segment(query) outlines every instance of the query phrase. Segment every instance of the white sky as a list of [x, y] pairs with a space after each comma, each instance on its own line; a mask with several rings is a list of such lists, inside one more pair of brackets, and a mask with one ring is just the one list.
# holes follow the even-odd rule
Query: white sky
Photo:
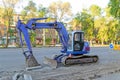
[[[110, 0], [60, 0], [64, 2], [69, 2], [70, 3], [72, 7], [72, 11], [74, 14], [78, 12], [81, 12], [83, 8], [88, 8], [93, 4], [95, 4], [101, 7], [101, 8], [105, 8], [107, 5], [109, 1]], [[48, 7], [50, 4], [51, 3], [59, 0], [33, 0], [37, 5], [41, 4], [45, 7]], [[26, 6], [28, 1], [31, 1], [29, 0], [21, 0], [21, 3], [18, 3], [17, 8], [16, 6], [16, 11], [19, 12], [21, 11], [22, 7]], [[0, 5], [2, 2], [2, 0], [0, 0]]]
[[[69, 2], [71, 4], [72, 8], [72, 12], [75, 13], [82, 11], [83, 8], [88, 8], [93, 4], [95, 4], [101, 7], [101, 8], [105, 8], [107, 5], [109, 1], [110, 0], [60, 0], [64, 2]], [[38, 4], [43, 4], [41, 5], [48, 7], [46, 6], [50, 6], [48, 5], [54, 1], [60, 1], [58, 0], [34, 0], [34, 2], [36, 2]]]

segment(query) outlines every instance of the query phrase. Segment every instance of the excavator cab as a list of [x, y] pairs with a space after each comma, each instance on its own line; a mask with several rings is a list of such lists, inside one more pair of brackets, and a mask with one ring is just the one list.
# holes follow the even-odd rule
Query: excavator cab
[[73, 37], [73, 51], [82, 51], [84, 46], [84, 33], [82, 32], [74, 32]]
[[[88, 53], [90, 49], [89, 45], [89, 44], [84, 41], [84, 32], [82, 31], [74, 31], [71, 33], [69, 33], [69, 38], [68, 45], [67, 49], [68, 47], [67, 52], [68, 54], [72, 54], [75, 55], [80, 54], [84, 54]], [[89, 49], [87, 49], [88, 47]], [[85, 50], [85, 48], [86, 48], [86, 49]]]

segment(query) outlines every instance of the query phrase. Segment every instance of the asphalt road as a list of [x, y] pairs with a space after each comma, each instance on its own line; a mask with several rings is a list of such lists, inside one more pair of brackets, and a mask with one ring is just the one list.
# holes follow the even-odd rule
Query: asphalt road
[[[11, 70], [11, 71], [15, 69], [19, 70], [25, 68], [25, 58], [23, 54], [21, 53], [23, 53], [21, 48], [10, 48], [6, 49], [0, 49], [0, 72], [2, 70], [3, 71], [7, 71]], [[61, 49], [57, 47], [58, 48], [52, 47], [48, 47], [46, 48], [33, 48], [33, 53], [36, 58], [38, 62], [42, 64], [43, 62], [44, 55], [45, 56], [50, 57], [51, 58], [53, 54], [58, 54], [61, 52], [59, 50]], [[26, 48], [25, 50], [27, 50]]]
[[[68, 80], [68, 79], [71, 80], [116, 80], [120, 79], [120, 60], [120, 51], [115, 51], [111, 49], [108, 47], [92, 47], [89, 55], [98, 55], [99, 57], [99, 61], [97, 63], [89, 64], [79, 65], [67, 66], [61, 66], [54, 70], [51, 69], [46, 67], [42, 69], [35, 71], [30, 71], [29, 74], [31, 74], [34, 79], [35, 80]], [[21, 71], [25, 69], [25, 59], [20, 48], [11, 48], [7, 49], [0, 49], [0, 77], [4, 75], [13, 74], [13, 73]], [[53, 54], [59, 54], [60, 52], [60, 48], [58, 47], [49, 47], [45, 48], [33, 48], [34, 55], [36, 58], [38, 62], [42, 64], [44, 59], [44, 56], [51, 58]]]

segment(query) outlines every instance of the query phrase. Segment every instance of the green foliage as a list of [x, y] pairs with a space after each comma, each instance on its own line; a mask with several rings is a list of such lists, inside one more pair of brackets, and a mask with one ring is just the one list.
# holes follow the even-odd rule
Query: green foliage
[[40, 5], [38, 9], [38, 17], [45, 17], [48, 12], [48, 9], [44, 7], [41, 5]]
[[[1, 8], [3, 8], [0, 15], [1, 15], [1, 19], [5, 20], [3, 21], [5, 26], [6, 26], [6, 32], [5, 30], [6, 34], [6, 42], [5, 47], [8, 47], [9, 41], [8, 43], [9, 31], [11, 29], [10, 25], [11, 26], [13, 19], [14, 12], [14, 8], [17, 3], [19, 0], [2, 0], [1, 2], [3, 3], [3, 7]], [[11, 34], [10, 33], [10, 35], [11, 35]]]
[[103, 10], [105, 10], [106, 16], [107, 17], [111, 17], [110, 11], [110, 7], [107, 7]]
[[35, 7], [36, 4], [32, 1], [29, 1], [28, 6], [27, 5], [24, 9], [28, 12], [34, 11], [35, 13], [36, 9], [36, 5]]
[[110, 9], [110, 13], [116, 18], [120, 20], [120, 0], [110, 0], [109, 5]]
[[93, 16], [99, 16], [101, 13], [101, 8], [100, 7], [96, 5], [92, 5], [89, 10], [90, 10], [90, 14]]
[[115, 40], [113, 41], [117, 40], [117, 35], [118, 33], [116, 32], [120, 31], [118, 28], [118, 22], [115, 20], [111, 20], [110, 22], [109, 20], [108, 27], [109, 25], [108, 29], [109, 39], [111, 40]]
[[97, 36], [98, 39], [101, 40], [102, 44], [103, 42], [104, 41], [108, 41], [108, 36], [107, 31], [108, 33], [108, 27], [106, 25], [106, 21], [104, 17], [100, 17], [99, 19], [95, 21], [95, 26], [97, 27], [95, 27], [97, 30], [98, 31]]
[[[85, 38], [88, 40], [98, 39], [101, 43], [115, 41], [119, 41], [120, 39], [120, 4], [120, 0], [110, 0], [109, 5], [109, 6], [104, 9], [103, 9], [96, 5], [91, 5], [89, 9], [83, 9], [81, 13], [78, 13], [76, 14], [71, 22], [71, 30], [83, 30], [85, 34]], [[29, 0], [29, 3], [24, 8], [21, 12], [21, 18], [26, 21], [25, 22], [31, 18], [42, 17], [48, 17], [50, 18], [45, 21], [54, 21], [53, 17], [57, 17], [58, 21], [62, 21], [64, 19], [69, 16], [72, 17], [71, 14], [71, 6], [69, 2], [65, 2], [59, 1], [51, 3], [49, 7], [47, 8], [41, 5], [41, 4], [38, 6], [36, 6], [35, 2], [31, 0]], [[12, 21], [12, 17], [14, 14], [14, 7], [10, 5], [12, 1], [6, 0], [5, 5], [8, 7], [1, 7], [0, 9], [1, 13], [0, 14], [0, 18], [4, 19], [5, 20], [4, 23], [7, 27], [7, 31], [11, 37], [12, 36], [13, 36], [12, 30], [9, 26], [11, 25]], [[31, 35], [30, 37], [32, 44], [35, 44], [35, 38], [37, 34], [36, 34], [33, 32], [29, 34]], [[46, 44], [50, 44], [51, 38], [46, 38]], [[8, 5], [8, 4], [10, 4], [9, 8]], [[18, 1], [20, 0], [16, 0], [14, 1]], [[15, 2], [14, 5], [16, 4]]]
[[27, 11], [23, 10], [21, 12], [22, 17], [21, 15], [21, 19], [23, 20], [27, 20]]
[[96, 18], [100, 16], [101, 14], [101, 8], [99, 6], [95, 5], [91, 5], [89, 11], [92, 18], [93, 24], [93, 37], [96, 38], [97, 36], [98, 30], [94, 27], [96, 27], [95, 24], [95, 22]]
[[89, 14], [87, 10], [83, 10], [81, 13], [77, 13], [75, 19], [78, 25], [75, 26], [79, 26], [79, 24], [81, 24], [80, 27], [81, 25], [81, 30], [83, 30], [85, 34], [85, 36], [88, 36], [86, 38], [89, 40], [93, 38], [93, 21], [91, 15]]
[[45, 41], [47, 45], [49, 45], [52, 40], [52, 38], [46, 38], [46, 39]]
[[30, 38], [31, 42], [34, 47], [36, 46], [36, 33], [32, 31], [28, 34], [30, 34]]
[[73, 26], [73, 28], [80, 26], [82, 27], [78, 28], [78, 30], [83, 30], [85, 34], [85, 39], [90, 40], [99, 40], [99, 43], [100, 41], [103, 45], [104, 42], [114, 42], [120, 40], [120, 29], [119, 22], [118, 20], [113, 18], [110, 13], [109, 10], [110, 12], [110, 8], [108, 7], [104, 9], [105, 16], [101, 15], [104, 13], [101, 13], [101, 9], [100, 7], [96, 5], [92, 5], [89, 10], [82, 9], [84, 10], [80, 13], [77, 13], [75, 17], [72, 22]]
[[37, 9], [36, 5], [33, 1], [29, 1], [28, 5], [23, 9], [25, 10], [22, 10], [21, 15], [23, 15], [22, 19], [27, 20], [29, 20], [31, 18], [35, 18], [36, 17], [36, 13]]
[[8, 32], [10, 35], [10, 37], [14, 36], [14, 30], [13, 29], [9, 29]]

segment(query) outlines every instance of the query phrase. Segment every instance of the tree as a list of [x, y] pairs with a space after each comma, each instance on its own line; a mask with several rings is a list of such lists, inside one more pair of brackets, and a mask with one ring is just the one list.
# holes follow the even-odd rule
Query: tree
[[76, 18], [72, 18], [74, 19], [69, 23], [72, 25], [71, 29], [74, 30], [81, 30], [81, 22], [80, 18], [81, 16], [78, 12], [75, 17]]
[[26, 10], [22, 10], [21, 13], [21, 19], [25, 21], [27, 21], [27, 11]]
[[69, 2], [63, 2], [59, 0], [59, 1], [51, 3], [49, 7], [49, 11], [50, 11], [52, 16], [55, 18], [57, 18], [57, 20], [61, 22], [62, 21], [67, 18], [64, 18], [68, 16], [71, 14], [71, 6]]
[[28, 5], [21, 11], [22, 19], [27, 21], [28, 20], [31, 18], [33, 18], [37, 17], [36, 12], [37, 14], [37, 9], [36, 5], [33, 1], [29, 1]]
[[85, 37], [87, 41], [88, 39], [91, 43], [91, 41], [93, 38], [93, 22], [92, 17], [88, 12], [88, 10], [84, 9], [83, 10], [81, 13], [77, 13], [74, 19], [73, 20], [72, 25], [74, 29], [75, 27], [75, 29], [84, 31]]
[[113, 17], [117, 19], [118, 21], [117, 27], [117, 31], [116, 36], [117, 34], [117, 39], [120, 40], [120, 35], [119, 37], [120, 33], [120, 0], [110, 0], [109, 4], [108, 5], [109, 9], [110, 7], [110, 11], [109, 11]]
[[4, 7], [4, 11], [2, 17], [4, 19], [4, 23], [6, 27], [6, 46], [4, 47], [8, 47], [8, 36], [11, 23], [14, 13], [14, 8], [16, 4], [18, 1], [19, 0], [2, 0]]
[[48, 8], [44, 7], [41, 5], [38, 7], [38, 11], [37, 11], [38, 13], [38, 17], [43, 17], [41, 18], [46, 17], [47, 17], [48, 12]]
[[110, 8], [110, 12], [115, 18], [119, 19], [120, 22], [120, 0], [110, 0], [109, 4], [108, 4]]
[[[0, 19], [3, 19], [4, 9], [3, 7], [0, 7]], [[1, 40], [3, 36], [2, 35], [2, 30], [0, 30], [1, 36], [0, 34]], [[2, 20], [1, 22], [0, 20], [0, 24], [3, 24]]]
[[91, 5], [89, 11], [90, 9], [90, 13], [93, 17], [100, 16], [101, 12], [101, 8], [100, 7], [96, 5], [92, 5], [92, 7]]
[[[4, 9], [3, 7], [0, 7], [0, 12], [1, 10], [0, 14], [0, 18], [3, 19]], [[1, 23], [1, 22], [0, 21], [0, 23]]]
[[[108, 36], [110, 41], [113, 43], [117, 40], [118, 36], [118, 31], [120, 31], [119, 29], [120, 29], [118, 26], [118, 21], [113, 18], [114, 19], [111, 19], [107, 25], [108, 25], [108, 32], [109, 36]], [[119, 32], [119, 34], [120, 34], [120, 33]]]
[[111, 8], [109, 6], [105, 8], [105, 11], [106, 15], [105, 16], [106, 20], [106, 24], [108, 28], [108, 32], [107, 30], [109, 42], [115, 43], [116, 40], [117, 42], [120, 38], [119, 33], [120, 35], [120, 32], [119, 21], [112, 16], [110, 12]]
[[106, 19], [103, 17], [101, 17], [96, 20], [95, 21], [95, 25], [94, 23], [97, 33], [98, 31], [96, 39], [97, 37], [98, 41], [99, 39], [102, 44], [103, 46], [105, 40], [107, 43], [108, 39], [108, 35], [107, 31], [108, 33], [108, 28], [106, 24]]
[[94, 25], [95, 23], [94, 24], [95, 19], [99, 17], [101, 14], [101, 8], [100, 7], [96, 5], [92, 5], [92, 7], [91, 5], [89, 9], [90, 13], [91, 17], [92, 15], [93, 23], [93, 31], [94, 29], [93, 34], [95, 39], [97, 35], [97, 33], [96, 29]]

